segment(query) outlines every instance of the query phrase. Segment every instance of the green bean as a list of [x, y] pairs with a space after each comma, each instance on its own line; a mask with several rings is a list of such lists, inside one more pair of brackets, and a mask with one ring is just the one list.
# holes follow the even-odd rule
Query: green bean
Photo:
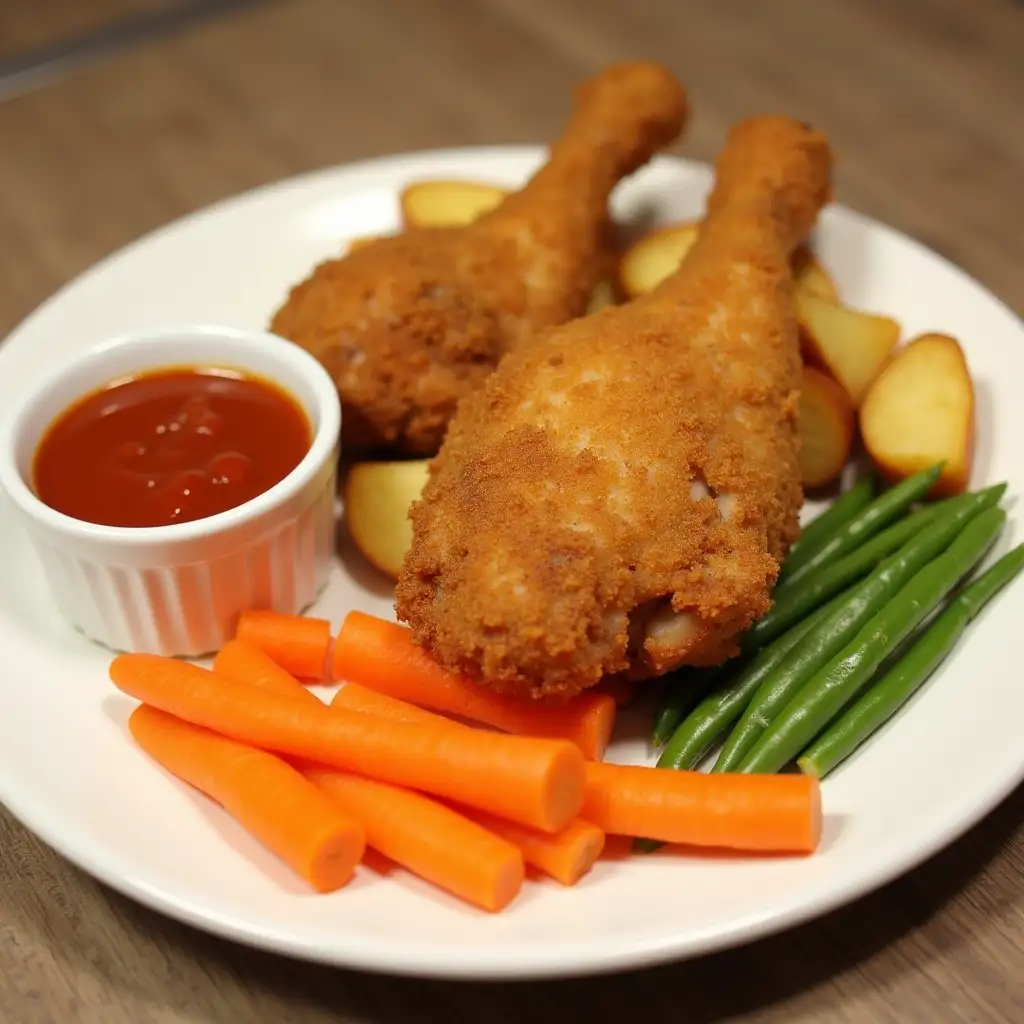
[[688, 714], [700, 701], [721, 675], [722, 667], [708, 669], [687, 669], [665, 678], [661, 699], [654, 718], [652, 741], [656, 747], [665, 743]]
[[984, 556], [1001, 532], [1006, 520], [1006, 512], [1000, 508], [992, 508], [982, 513], [967, 525], [946, 551], [923, 568], [861, 628], [853, 639], [800, 689], [762, 735], [740, 764], [739, 771], [746, 773], [776, 773], [799, 755], [806, 745], [828, 726], [870, 681], [881, 664], [929, 615]]
[[662, 752], [657, 763], [657, 767], [681, 770], [692, 769], [712, 746], [743, 712], [757, 688], [800, 640], [823, 620], [834, 605], [828, 605], [799, 622], [783, 635], [751, 657], [743, 660], [734, 674], [717, 687], [696, 706], [676, 730]]
[[882, 493], [833, 534], [829, 540], [805, 559], [791, 567], [785, 578], [786, 585], [791, 585], [808, 576], [815, 570], [845, 555], [901, 516], [916, 501], [925, 496], [941, 473], [942, 463], [914, 475]]
[[857, 480], [851, 488], [837, 497], [833, 503], [802, 529], [799, 539], [792, 545], [779, 573], [777, 585], [781, 584], [788, 575], [824, 545], [838, 529], [849, 521], [871, 502], [875, 491], [875, 479], [870, 475]]
[[796, 761], [802, 773], [822, 778], [863, 744], [912, 697], [953, 650], [970, 623], [993, 597], [1024, 569], [1024, 545], [1020, 545], [1006, 554], [984, 573], [952, 599], [945, 609], [916, 639], [899, 661], [811, 744]]
[[[751, 695], [765, 677], [803, 635], [815, 626], [829, 610], [827, 606], [803, 621], [751, 658], [745, 659], [738, 665], [738, 672], [718, 686], [695, 707], [673, 733], [657, 762], [657, 768], [676, 770], [692, 770], [714, 743], [745, 709]], [[637, 838], [632, 845], [635, 853], [651, 853], [663, 844], [656, 840]]]
[[812, 676], [850, 641], [861, 627], [921, 569], [947, 548], [968, 522], [999, 501], [998, 487], [969, 495], [937, 517], [916, 536], [882, 562], [865, 578], [845, 593], [845, 597], [817, 628], [796, 644], [771, 676], [764, 681], [727, 739], [713, 769], [717, 772], [737, 770], [740, 764], [773, 720]]
[[[773, 594], [773, 605], [769, 612], [752, 626], [742, 641], [744, 652], [756, 650], [772, 640], [832, 596], [868, 574], [881, 560], [901, 547], [929, 523], [955, 503], [963, 503], [968, 496], [962, 495], [929, 505], [896, 522], [832, 564], [824, 567], [809, 579], [778, 587]], [[1006, 484], [996, 486], [1000, 497], [1005, 492]]]
[[[891, 553], [951, 504], [969, 499], [971, 495], [962, 495], [929, 505], [887, 528], [809, 581], [792, 588], [788, 585], [775, 587], [773, 608], [748, 631], [742, 642], [743, 655], [752, 655], [844, 588], [869, 572], [882, 558]], [[700, 700], [721, 677], [717, 670], [702, 670], [699, 679], [687, 678], [664, 686], [654, 718], [652, 741], [657, 748], [665, 744]], [[999, 484], [997, 500], [1006, 489], [1006, 484]]]

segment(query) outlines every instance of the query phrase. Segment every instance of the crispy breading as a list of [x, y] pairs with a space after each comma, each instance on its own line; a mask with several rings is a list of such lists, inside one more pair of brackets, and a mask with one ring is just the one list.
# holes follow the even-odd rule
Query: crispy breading
[[295, 287], [273, 319], [270, 329], [310, 350], [333, 375], [343, 402], [343, 442], [349, 455], [381, 447], [421, 456], [436, 453], [460, 398], [476, 390], [502, 357], [524, 337], [584, 314], [589, 296], [607, 268], [608, 198], [615, 184], [679, 134], [686, 115], [685, 95], [671, 75], [656, 64], [614, 65], [582, 85], [574, 114], [547, 162], [521, 192], [513, 193], [495, 210], [469, 226], [456, 229], [421, 229], [381, 240], [317, 267], [309, 278]]
[[593, 685], [606, 674], [657, 675], [683, 664], [714, 665], [736, 653], [739, 634], [768, 609], [780, 559], [797, 535], [802, 495], [799, 468], [798, 396], [800, 360], [788, 254], [807, 234], [829, 193], [831, 154], [823, 137], [786, 118], [756, 118], [735, 127], [717, 164], [716, 183], [698, 242], [679, 271], [647, 297], [542, 334], [509, 354], [479, 393], [462, 402], [413, 517], [414, 539], [398, 588], [397, 613], [442, 664], [499, 691], [561, 698]]

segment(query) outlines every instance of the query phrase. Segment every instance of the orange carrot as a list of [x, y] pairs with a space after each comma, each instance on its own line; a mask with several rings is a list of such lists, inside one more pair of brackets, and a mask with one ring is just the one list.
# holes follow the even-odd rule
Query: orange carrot
[[[572, 885], [587, 872], [602, 851], [605, 838], [604, 833], [594, 825], [577, 819], [560, 833], [548, 834], [475, 809], [459, 807], [459, 812], [517, 846], [527, 863], [544, 871], [563, 884]], [[397, 721], [440, 724], [456, 728], [468, 728], [461, 724], [355, 683], [347, 683], [334, 696], [331, 707], [375, 715]]]
[[821, 832], [820, 788], [816, 778], [799, 775], [736, 774], [724, 773], [712, 774], [590, 762], [586, 764], [587, 780], [586, 795], [581, 815], [609, 833], [649, 838], [666, 842], [764, 852], [810, 853], [817, 847]]
[[193, 664], [155, 655], [125, 653], [114, 658], [108, 672], [116, 686], [136, 699], [245, 743], [443, 796], [552, 833], [565, 827], [580, 812], [585, 784], [584, 760], [578, 748], [564, 741], [493, 734], [473, 729], [389, 721], [375, 716], [336, 709], [228, 680]]
[[470, 819], [514, 845], [520, 850], [525, 861], [565, 885], [571, 886], [587, 873], [601, 854], [605, 844], [605, 833], [598, 827], [578, 818], [557, 834], [547, 834], [475, 809], [468, 809], [465, 813]]
[[248, 610], [241, 613], [236, 630], [236, 638], [244, 640], [261, 649], [286, 671], [299, 678], [319, 681], [328, 677], [331, 630], [328, 620], [261, 610]]
[[[304, 775], [363, 827], [370, 847], [440, 887], [487, 910], [500, 910], [518, 893], [524, 878], [523, 857], [515, 847], [459, 813], [419, 793], [326, 768], [306, 767]], [[229, 679], [321, 703], [305, 687], [262, 652], [245, 641], [231, 640], [214, 660], [214, 672]], [[439, 716], [352, 684], [342, 690], [360, 691], [343, 703], [337, 696], [331, 705], [368, 713], [381, 702], [390, 702], [398, 711], [393, 720], [406, 721], [447, 722]], [[523, 828], [529, 834], [541, 837], [546, 834]], [[360, 703], [360, 693], [367, 703]]]
[[364, 828], [287, 763], [274, 756], [183, 721], [153, 707], [142, 705], [131, 714], [128, 727], [137, 743], [161, 766], [221, 804], [227, 812], [317, 890], [327, 892], [342, 887], [351, 877], [365, 850]]
[[330, 707], [369, 714], [394, 721], [413, 723], [429, 723], [440, 725], [460, 726], [461, 724], [429, 711], [358, 684], [350, 682], [343, 685], [337, 692], [331, 702]]
[[237, 682], [319, 703], [319, 699], [304, 686], [292, 675], [279, 666], [267, 653], [245, 640], [235, 639], [227, 642], [213, 661], [213, 671], [219, 676]]
[[304, 768], [305, 775], [345, 812], [363, 825], [370, 846], [424, 879], [486, 910], [497, 911], [507, 905], [519, 891], [524, 879], [524, 858], [516, 846], [452, 809], [419, 793], [358, 776], [316, 767]]
[[445, 672], [425, 651], [414, 644], [407, 628], [360, 612], [349, 612], [334, 645], [334, 678], [358, 683], [410, 703], [471, 719], [514, 734], [566, 738], [577, 744], [588, 758], [601, 759], [615, 722], [615, 701], [606, 694], [584, 693], [562, 707], [512, 699]]

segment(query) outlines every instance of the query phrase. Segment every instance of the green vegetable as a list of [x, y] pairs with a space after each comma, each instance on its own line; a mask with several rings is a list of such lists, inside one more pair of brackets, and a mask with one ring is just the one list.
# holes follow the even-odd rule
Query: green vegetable
[[[752, 658], [739, 663], [737, 672], [703, 699], [675, 731], [658, 760], [657, 767], [678, 770], [692, 770], [716, 741], [744, 710], [752, 693], [764, 678], [781, 660], [794, 644], [828, 613], [829, 605], [794, 627]], [[662, 842], [639, 837], [633, 844], [634, 853], [648, 853], [660, 848]]]
[[655, 747], [664, 744], [687, 715], [715, 683], [721, 674], [721, 667], [709, 669], [696, 669], [684, 670], [666, 678], [659, 705], [655, 714], [652, 739]]
[[772, 773], [778, 771], [800, 754], [807, 744], [826, 728], [870, 681], [881, 664], [945, 598], [959, 582], [983, 557], [1001, 532], [1006, 520], [1006, 512], [1000, 508], [993, 508], [983, 512], [967, 525], [946, 551], [923, 568], [859, 630], [855, 637], [796, 693], [741, 762], [739, 771], [746, 773]]
[[808, 557], [791, 566], [785, 577], [786, 584], [791, 585], [806, 578], [818, 568], [845, 555], [901, 516], [916, 501], [925, 496], [941, 473], [942, 463], [920, 472], [885, 491], [832, 534], [831, 538]]
[[821, 778], [851, 754], [904, 705], [952, 651], [969, 624], [993, 597], [1024, 569], [1024, 545], [1020, 545], [1005, 555], [954, 598], [940, 615], [924, 630], [898, 662], [806, 749], [797, 762], [801, 772]]
[[829, 605], [799, 622], [780, 637], [753, 656], [741, 662], [737, 671], [701, 701], [676, 730], [662, 752], [656, 767], [683, 770], [692, 769], [712, 746], [743, 712], [757, 688], [801, 639], [821, 622], [833, 606]]
[[869, 475], [857, 480], [849, 490], [841, 494], [832, 504], [801, 530], [800, 537], [791, 547], [777, 579], [777, 586], [782, 584], [785, 578], [820, 549], [840, 527], [844, 525], [868, 505], [874, 496], [875, 480]]
[[962, 496], [930, 505], [891, 525], [833, 564], [824, 567], [810, 578], [776, 588], [771, 610], [753, 625], [743, 639], [744, 651], [755, 651], [770, 642], [827, 600], [870, 572], [885, 557], [896, 551], [954, 502], [962, 502]]
[[738, 770], [741, 763], [773, 720], [812, 676], [849, 642], [861, 627], [919, 571], [944, 550], [972, 519], [998, 502], [1001, 493], [997, 487], [968, 495], [958, 504], [953, 504], [896, 552], [884, 560], [865, 578], [845, 593], [844, 597], [818, 627], [797, 643], [774, 672], [761, 685], [741, 718], [727, 739], [713, 769], [717, 772]]

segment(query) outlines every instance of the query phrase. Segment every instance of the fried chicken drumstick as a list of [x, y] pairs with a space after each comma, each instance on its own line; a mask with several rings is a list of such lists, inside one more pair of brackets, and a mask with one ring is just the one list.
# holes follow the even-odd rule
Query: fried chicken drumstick
[[295, 287], [272, 321], [271, 330], [309, 350], [333, 375], [343, 402], [343, 440], [347, 454], [385, 447], [409, 454], [434, 455], [460, 399], [478, 388], [503, 355], [523, 337], [580, 316], [605, 267], [608, 198], [614, 186], [680, 133], [686, 113], [685, 95], [671, 74], [656, 64], [613, 65], [581, 86], [574, 114], [548, 160], [521, 192], [512, 194], [495, 210], [467, 228], [420, 229], [380, 240], [345, 257], [320, 264], [308, 279]]
[[513, 350], [479, 392], [463, 402], [435, 461], [422, 500], [413, 507], [414, 540], [398, 586], [397, 613], [441, 664], [498, 691], [533, 697], [571, 695], [616, 672], [643, 679], [685, 664], [714, 665], [736, 653], [738, 636], [768, 609], [780, 560], [797, 534], [801, 495], [797, 414], [800, 361], [788, 255], [807, 234], [830, 193], [831, 154], [823, 136], [783, 117], [762, 117], [735, 126], [717, 163], [716, 180], [698, 242], [679, 270], [650, 295], [550, 331]]

